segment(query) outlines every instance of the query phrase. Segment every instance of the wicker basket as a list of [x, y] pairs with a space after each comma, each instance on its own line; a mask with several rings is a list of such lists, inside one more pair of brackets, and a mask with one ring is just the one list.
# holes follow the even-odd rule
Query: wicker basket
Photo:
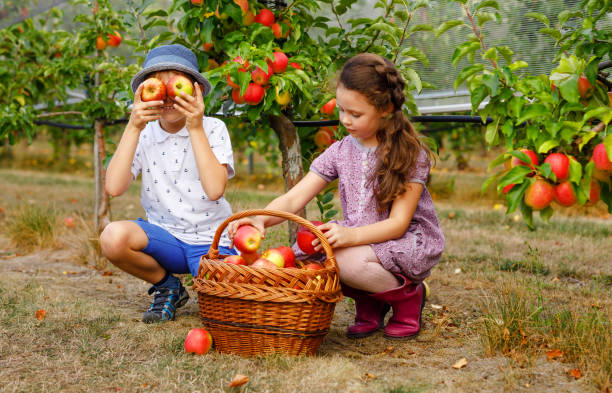
[[[330, 327], [335, 305], [342, 297], [340, 287], [338, 267], [331, 248], [322, 232], [307, 220], [289, 213], [270, 210], [247, 210], [233, 215], [224, 221], [218, 228], [208, 253], [201, 257], [198, 274], [194, 281], [194, 288], [198, 294], [199, 310], [202, 321], [211, 334], [217, 351], [248, 356], [275, 352], [293, 355], [313, 354], [319, 346]], [[307, 227], [320, 241], [327, 257], [321, 270], [310, 270], [290, 268], [268, 269], [226, 263], [222, 261], [225, 255], [219, 255], [218, 244], [221, 234], [230, 222], [246, 216], [267, 215], [285, 218]], [[313, 261], [296, 261], [296, 267]]]

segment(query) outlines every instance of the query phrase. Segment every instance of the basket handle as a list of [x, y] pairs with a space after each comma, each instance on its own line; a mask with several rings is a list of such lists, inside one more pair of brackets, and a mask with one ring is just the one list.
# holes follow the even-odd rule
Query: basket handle
[[253, 209], [249, 210], [245, 210], [241, 212], [235, 213], [223, 221], [216, 230], [213, 241], [207, 254], [210, 259], [218, 259], [219, 255], [218, 246], [221, 236], [223, 232], [230, 222], [249, 216], [263, 215], [279, 217], [288, 220], [293, 221], [309, 229], [319, 240], [325, 252], [327, 259], [331, 264], [336, 273], [339, 274], [338, 266], [329, 243], [321, 230], [319, 229], [309, 221], [297, 215], [287, 212], [277, 210], [261, 209]]

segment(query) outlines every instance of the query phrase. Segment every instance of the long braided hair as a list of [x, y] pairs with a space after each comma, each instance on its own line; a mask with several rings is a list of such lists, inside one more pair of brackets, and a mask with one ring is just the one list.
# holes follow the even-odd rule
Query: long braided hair
[[377, 209], [382, 212], [390, 209], [394, 200], [405, 192], [408, 186], [407, 181], [411, 178], [420, 151], [424, 149], [431, 158], [431, 152], [420, 140], [414, 128], [405, 115], [402, 109], [405, 99], [404, 87], [405, 82], [394, 64], [386, 58], [370, 53], [362, 53], [353, 57], [346, 62], [341, 72], [338, 83], [347, 89], [355, 91], [361, 94], [378, 110], [382, 112], [392, 109], [389, 117], [381, 121], [381, 126], [376, 134], [378, 145], [376, 149], [378, 163], [369, 181], [374, 187], [374, 194], [378, 205]]

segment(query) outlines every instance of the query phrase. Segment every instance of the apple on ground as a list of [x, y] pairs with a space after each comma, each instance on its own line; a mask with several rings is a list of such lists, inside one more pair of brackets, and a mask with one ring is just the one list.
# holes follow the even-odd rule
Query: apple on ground
[[550, 164], [552, 171], [555, 173], [557, 181], [562, 181], [568, 178], [569, 174], [569, 170], [570, 162], [569, 158], [563, 153], [553, 153], [548, 155], [544, 161], [544, 163]]
[[595, 168], [599, 169], [603, 171], [612, 171], [612, 163], [609, 157], [608, 157], [604, 143], [599, 143], [601, 144], [596, 145], [593, 151], [592, 157], [593, 163], [594, 161]]
[[262, 258], [264, 258], [275, 264], [277, 267], [282, 268], [285, 266], [285, 263], [283, 255], [279, 250], [273, 248], [267, 250], [262, 254]]
[[285, 246], [280, 246], [275, 248], [283, 255], [284, 263], [284, 267], [287, 268], [294, 267], [295, 265], [295, 255], [291, 247]]
[[268, 27], [270, 27], [274, 24], [275, 20], [275, 16], [273, 12], [266, 8], [263, 8], [255, 17], [254, 21]]
[[250, 225], [241, 225], [238, 229], [234, 235], [233, 241], [236, 248], [243, 253], [249, 254], [250, 253], [255, 253], [260, 246], [261, 242], [261, 234], [258, 229]]
[[113, 34], [108, 33], [108, 45], [113, 47], [117, 47], [121, 44], [122, 40], [121, 35], [116, 31], [115, 30]]
[[541, 210], [545, 208], [550, 205], [554, 198], [555, 193], [554, 186], [543, 179], [536, 179], [527, 189], [524, 198], [525, 204], [535, 210]]
[[282, 52], [275, 52], [273, 53], [274, 59], [274, 61], [269, 61], [274, 73], [283, 73], [286, 69], [288, 65], [289, 61], [288, 57]]
[[[300, 226], [297, 233], [297, 242], [298, 246], [301, 250], [307, 254], [313, 254], [317, 253], [317, 252], [312, 244], [312, 242], [316, 237], [309, 229], [303, 226]], [[312, 224], [316, 226], [322, 225], [323, 223], [319, 221], [311, 221]]]
[[189, 331], [186, 337], [184, 345], [185, 351], [187, 353], [193, 353], [199, 355], [203, 355], [207, 353], [211, 349], [212, 345], [212, 337], [208, 331], [204, 329], [200, 328], [194, 328]]
[[262, 257], [260, 257], [250, 266], [257, 268], [274, 269], [278, 269], [278, 266], [274, 263]]
[[336, 98], [332, 98], [326, 103], [320, 109], [323, 114], [329, 115], [333, 115], [336, 107]]
[[265, 91], [263, 87], [257, 84], [253, 83], [249, 83], [243, 97], [246, 103], [250, 105], [257, 105], [261, 102], [265, 95]]
[[238, 255], [229, 255], [231, 256], [227, 256], [223, 261], [230, 264], [239, 265], [247, 265], [247, 263], [245, 259], [242, 256]]
[[64, 225], [71, 228], [75, 226], [75, 221], [73, 217], [66, 217], [64, 220]]
[[143, 83], [143, 88], [141, 94], [141, 98], [143, 102], [162, 100], [166, 99], [166, 86], [161, 80], [157, 78], [152, 77], [147, 79]]
[[186, 76], [180, 75], [173, 75], [168, 81], [166, 86], [167, 90], [167, 96], [173, 98], [180, 95], [181, 92], [183, 92], [187, 95], [191, 96], [193, 93], [194, 87], [191, 81]]
[[576, 203], [577, 199], [574, 189], [569, 181], [564, 181], [555, 187], [554, 196], [554, 200], [559, 204], [566, 207], [572, 206]]

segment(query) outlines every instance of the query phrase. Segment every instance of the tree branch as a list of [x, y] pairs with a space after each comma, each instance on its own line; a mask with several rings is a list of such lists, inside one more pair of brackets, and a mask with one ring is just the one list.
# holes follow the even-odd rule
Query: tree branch
[[[484, 54], [487, 50], [486, 45], [485, 45], [481, 34], [476, 25], [472, 15], [469, 11], [468, 7], [464, 3], [463, 7], [472, 25], [472, 29], [479, 40]], [[489, 59], [492, 63], [495, 68], [498, 68], [498, 65], [496, 61], [492, 59]]]

